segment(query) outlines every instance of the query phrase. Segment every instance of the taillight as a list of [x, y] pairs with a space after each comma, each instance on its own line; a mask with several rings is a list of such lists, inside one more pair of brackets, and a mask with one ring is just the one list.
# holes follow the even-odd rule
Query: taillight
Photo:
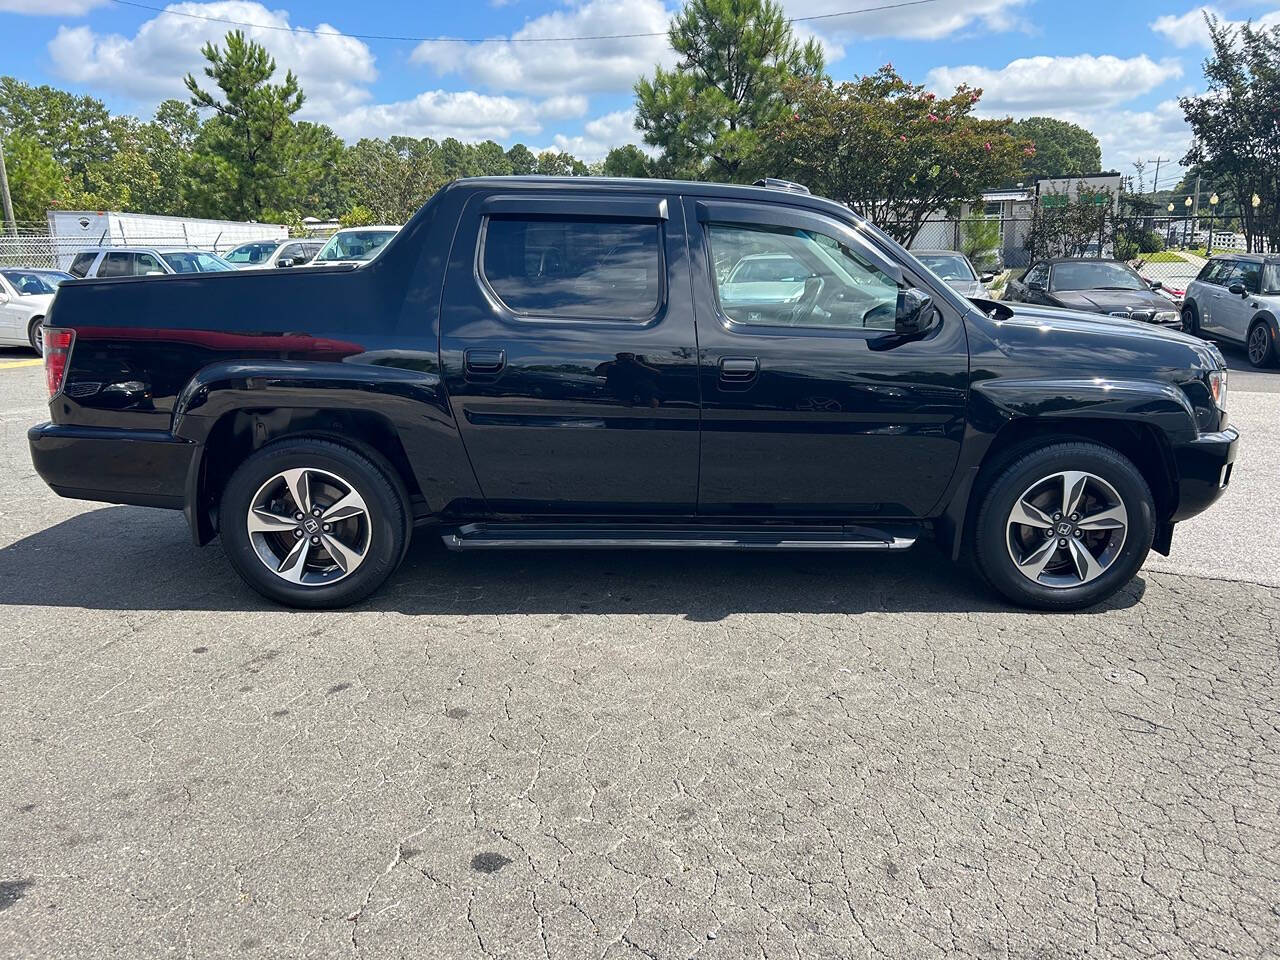
[[56, 397], [62, 390], [67, 369], [69, 356], [74, 340], [74, 331], [66, 329], [46, 328], [44, 332], [43, 341], [44, 358], [47, 382], [50, 398]]

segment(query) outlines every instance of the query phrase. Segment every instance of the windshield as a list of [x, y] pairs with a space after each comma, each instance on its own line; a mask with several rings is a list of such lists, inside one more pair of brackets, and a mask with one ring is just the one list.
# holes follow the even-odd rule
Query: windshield
[[395, 230], [366, 230], [360, 231], [340, 232], [331, 237], [315, 258], [315, 262], [330, 261], [363, 261], [372, 259], [395, 234]]
[[4, 270], [3, 275], [8, 284], [13, 287], [17, 294], [21, 296], [42, 295], [52, 294], [56, 292], [57, 282], [53, 278], [34, 271]]
[[233, 264], [254, 264], [263, 262], [269, 258], [279, 244], [275, 242], [254, 242], [239, 246], [226, 255], [226, 261]]
[[214, 272], [234, 270], [232, 265], [216, 255], [198, 251], [183, 251], [162, 253], [162, 257], [173, 269], [177, 273]]
[[1052, 268], [1050, 290], [1055, 291], [1070, 291], [1099, 289], [1144, 290], [1149, 288], [1139, 275], [1126, 265], [1112, 262], [1081, 262], [1060, 262]]
[[971, 281], [977, 279], [975, 274], [967, 259], [961, 254], [925, 254], [916, 254], [921, 263], [944, 281], [958, 280], [963, 281]]

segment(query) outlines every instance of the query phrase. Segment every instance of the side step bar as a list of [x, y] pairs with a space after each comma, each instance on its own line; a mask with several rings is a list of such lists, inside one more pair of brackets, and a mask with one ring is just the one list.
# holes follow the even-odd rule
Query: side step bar
[[471, 523], [443, 533], [442, 538], [447, 548], [457, 551], [495, 549], [592, 549], [615, 548], [644, 549], [816, 550], [902, 550], [913, 546], [922, 531], [916, 524], [798, 526], [633, 525], [537, 524], [519, 523]]

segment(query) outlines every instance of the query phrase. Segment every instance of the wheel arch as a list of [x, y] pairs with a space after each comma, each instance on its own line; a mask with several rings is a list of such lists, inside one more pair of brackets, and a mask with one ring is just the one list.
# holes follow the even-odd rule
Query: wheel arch
[[1157, 525], [1155, 550], [1166, 553], [1171, 529], [1168, 520], [1177, 508], [1177, 472], [1171, 446], [1167, 437], [1158, 426], [1137, 420], [1103, 419], [1084, 417], [1021, 417], [1009, 420], [996, 432], [981, 459], [971, 472], [970, 480], [949, 507], [947, 528], [953, 557], [958, 558], [966, 545], [972, 543], [977, 512], [983, 493], [1003, 469], [1030, 451], [1053, 443], [1079, 441], [1096, 443], [1114, 450], [1129, 459], [1143, 476], [1151, 490], [1156, 506]]
[[329, 441], [357, 451], [384, 470], [403, 495], [409, 520], [426, 512], [426, 503], [398, 434], [390, 420], [378, 412], [348, 408], [318, 406], [257, 409], [246, 407], [225, 412], [213, 423], [193, 460], [187, 478], [186, 511], [195, 541], [202, 546], [218, 534], [218, 507], [225, 485], [238, 466], [250, 455], [280, 440], [313, 439]]
[[1272, 357], [1277, 356], [1280, 352], [1277, 348], [1277, 343], [1280, 343], [1280, 325], [1274, 312], [1268, 309], [1264, 309], [1257, 312], [1251, 320], [1246, 331], [1245, 340], [1246, 348], [1253, 330], [1258, 324], [1263, 323], [1268, 327], [1272, 341]]

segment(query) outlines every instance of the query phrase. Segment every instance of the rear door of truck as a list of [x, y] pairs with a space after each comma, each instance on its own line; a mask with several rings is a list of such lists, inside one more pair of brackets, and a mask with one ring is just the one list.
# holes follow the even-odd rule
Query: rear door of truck
[[677, 195], [612, 191], [504, 191], [473, 195], [463, 213], [452, 249], [442, 302], [441, 358], [449, 395], [465, 445], [491, 512], [512, 515], [689, 516], [696, 511], [699, 443], [699, 390], [696, 341], [682, 205]]

